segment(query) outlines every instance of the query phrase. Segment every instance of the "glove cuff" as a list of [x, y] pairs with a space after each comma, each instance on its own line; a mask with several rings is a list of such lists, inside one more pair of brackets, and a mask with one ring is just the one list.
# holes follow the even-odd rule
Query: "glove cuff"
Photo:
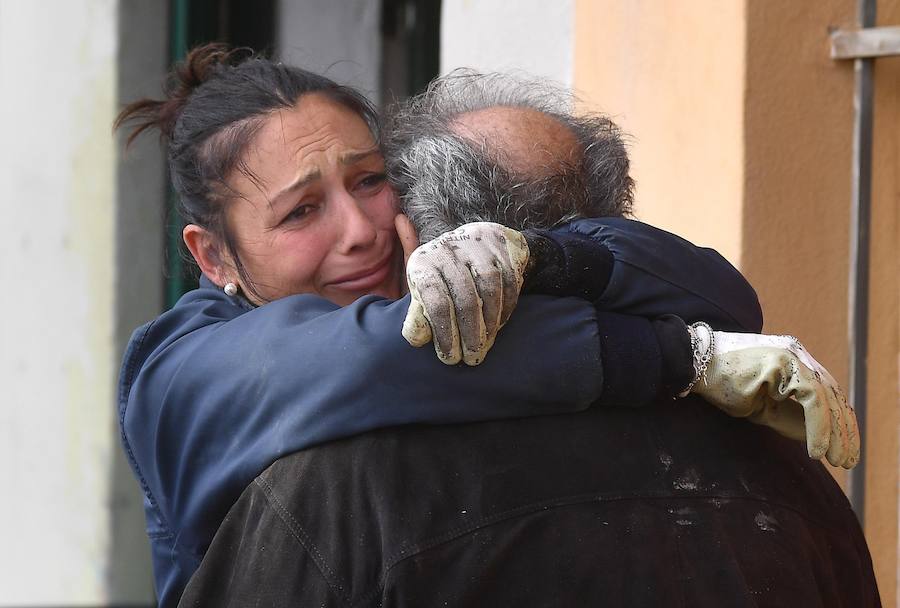
[[665, 315], [652, 322], [653, 328], [656, 334], [660, 349], [662, 364], [660, 391], [659, 396], [666, 399], [673, 398], [681, 393], [694, 381], [695, 371], [691, 338], [687, 326], [681, 318], [675, 315]]
[[659, 339], [651, 321], [645, 318], [606, 312], [597, 312], [603, 380], [602, 394], [596, 405], [603, 407], [627, 405], [637, 407], [648, 405], [658, 400], [662, 379], [662, 359]]
[[612, 253], [606, 246], [587, 236], [571, 232], [529, 229], [522, 231], [528, 245], [530, 256], [523, 286], [522, 293], [537, 293], [546, 295], [579, 297], [595, 303], [600, 298], [608, 285], [612, 272], [614, 260]]

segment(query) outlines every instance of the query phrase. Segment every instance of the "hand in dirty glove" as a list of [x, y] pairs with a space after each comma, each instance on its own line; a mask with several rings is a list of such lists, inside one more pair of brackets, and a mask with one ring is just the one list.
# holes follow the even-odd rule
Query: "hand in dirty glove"
[[451, 365], [462, 361], [471, 366], [481, 363], [494, 342], [498, 332], [508, 320], [517, 302], [529, 256], [529, 249], [521, 233], [498, 224], [486, 222], [477, 222], [464, 225], [416, 248], [408, 259], [406, 272], [411, 302], [401, 333], [412, 346], [420, 347], [433, 340], [436, 352], [441, 361]]
[[[699, 361], [700, 374], [689, 392], [700, 396], [728, 414], [770, 427], [788, 437], [806, 441], [809, 456], [815, 459], [826, 457], [830, 464], [849, 469], [856, 465], [860, 456], [860, 444], [856, 416], [839, 385], [824, 367], [815, 360], [795, 337], [711, 331], [705, 324], [696, 324], [690, 327], [695, 333], [695, 365]], [[708, 353], [708, 367], [702, 372], [704, 355]]]

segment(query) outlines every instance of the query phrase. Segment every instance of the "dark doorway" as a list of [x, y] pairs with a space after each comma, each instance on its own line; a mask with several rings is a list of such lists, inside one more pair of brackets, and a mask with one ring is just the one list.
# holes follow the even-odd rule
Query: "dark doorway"
[[383, 0], [381, 29], [382, 33], [382, 69], [381, 80], [382, 100], [387, 104], [396, 99], [401, 99], [420, 92], [439, 72], [440, 28], [441, 4], [439, 0]]
[[[245, 46], [260, 52], [269, 52], [274, 49], [275, 27], [277, 16], [277, 1], [272, 0], [171, 0], [170, 11], [170, 62], [174, 64], [184, 58], [190, 48], [208, 42], [223, 42], [235, 47]], [[181, 237], [182, 223], [175, 209], [175, 193], [170, 188], [166, 222], [166, 273], [165, 302], [166, 308], [172, 307], [183, 294], [197, 286], [197, 272], [195, 267], [186, 260]]]

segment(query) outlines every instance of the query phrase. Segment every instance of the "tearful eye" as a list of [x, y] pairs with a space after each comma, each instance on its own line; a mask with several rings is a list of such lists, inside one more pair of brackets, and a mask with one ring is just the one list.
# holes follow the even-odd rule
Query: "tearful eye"
[[314, 209], [313, 205], [305, 204], [299, 206], [295, 208], [285, 216], [282, 222], [289, 222], [299, 220], [304, 218], [310, 214]]
[[382, 173], [374, 173], [366, 176], [358, 182], [357, 187], [364, 189], [373, 189], [378, 188], [386, 181], [386, 174]]

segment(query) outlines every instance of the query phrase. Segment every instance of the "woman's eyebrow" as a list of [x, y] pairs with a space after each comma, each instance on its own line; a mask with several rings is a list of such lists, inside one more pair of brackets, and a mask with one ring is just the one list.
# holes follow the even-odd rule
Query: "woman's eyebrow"
[[[321, 177], [321, 173], [317, 168], [305, 174], [297, 176], [292, 182], [285, 186], [269, 197], [269, 199], [273, 204], [286, 194], [293, 192], [302, 188]], [[342, 154], [339, 158], [340, 163], [346, 166], [355, 164], [374, 155], [380, 154], [380, 150], [376, 147], [367, 150], [357, 151], [353, 151]]]
[[310, 172], [298, 176], [289, 184], [281, 189], [273, 195], [269, 197], [273, 203], [279, 200], [283, 195], [297, 190], [307, 185], [321, 177], [321, 172], [317, 169]]
[[344, 165], [352, 165], [374, 155], [380, 154], [380, 150], [376, 147], [367, 150], [351, 152], [348, 152], [340, 156], [340, 162]]

